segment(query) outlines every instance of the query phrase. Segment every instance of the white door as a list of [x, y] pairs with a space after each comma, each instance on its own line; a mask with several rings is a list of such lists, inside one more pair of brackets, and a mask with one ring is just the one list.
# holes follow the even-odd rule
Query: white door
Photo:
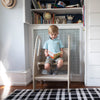
[[88, 86], [100, 86], [100, 0], [86, 0], [86, 60], [85, 73], [86, 71], [85, 76], [85, 85]]

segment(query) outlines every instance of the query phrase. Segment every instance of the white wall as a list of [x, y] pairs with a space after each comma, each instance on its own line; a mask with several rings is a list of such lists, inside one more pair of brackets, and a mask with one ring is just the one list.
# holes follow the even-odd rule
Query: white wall
[[24, 32], [23, 15], [23, 4], [22, 0], [17, 0], [17, 3], [15, 7], [11, 9], [8, 9], [2, 6], [0, 1], [0, 44], [1, 48], [0, 53], [1, 53], [0, 62], [1, 60], [7, 70], [12, 71], [20, 71], [18, 70], [24, 71], [25, 69], [25, 52], [24, 47], [25, 49], [24, 42]]
[[[21, 78], [21, 80], [17, 77], [18, 73], [19, 75], [21, 74], [22, 79], [24, 77], [24, 78], [28, 76], [25, 76], [29, 71], [25, 71], [29, 68], [25, 68], [29, 65], [25, 66], [25, 59], [26, 61], [25, 56], [26, 56], [25, 53], [25, 43], [24, 28], [24, 24], [23, 20], [24, 16], [23, 17], [24, 13], [24, 0], [16, 0], [17, 2], [15, 7], [11, 9], [5, 8], [1, 3], [0, 1], [0, 72], [2, 72], [2, 67], [7, 70], [5, 71], [8, 72], [9, 75], [8, 76], [12, 81], [15, 80], [14, 82], [11, 82], [15, 84], [17, 81], [18, 85], [20, 82], [21, 81], [21, 84], [23, 84]], [[27, 81], [26, 78], [24, 82], [23, 80], [23, 82], [26, 84], [25, 82]], [[23, 73], [23, 77], [22, 76], [22, 72]], [[0, 79], [1, 85], [2, 83]]]

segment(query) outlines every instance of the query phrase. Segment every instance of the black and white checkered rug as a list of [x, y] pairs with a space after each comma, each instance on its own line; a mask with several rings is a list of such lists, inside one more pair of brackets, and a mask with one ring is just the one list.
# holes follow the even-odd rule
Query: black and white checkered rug
[[76, 89], [70, 89], [70, 92], [68, 93], [67, 89], [51, 89], [37, 90], [33, 91], [32, 89], [24, 89], [20, 90], [18, 89], [16, 90], [5, 99], [6, 100], [100, 100], [100, 88], [78, 88]]

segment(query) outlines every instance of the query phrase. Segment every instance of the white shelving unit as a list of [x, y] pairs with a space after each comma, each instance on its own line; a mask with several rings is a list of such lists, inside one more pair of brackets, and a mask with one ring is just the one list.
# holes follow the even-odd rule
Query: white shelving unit
[[[34, 42], [33, 42], [35, 38], [31, 36], [34, 34], [35, 30], [45, 29], [49, 29], [48, 28], [50, 24], [32, 24], [32, 12], [35, 12], [42, 13], [46, 11], [51, 12], [49, 13], [62, 14], [82, 14], [83, 9], [82, 7], [70, 8], [60, 8], [44, 9], [31, 9], [31, 0], [24, 0], [24, 13], [23, 17], [24, 15], [23, 21], [24, 21], [25, 37], [26, 46], [25, 51], [27, 51], [27, 55], [26, 53], [27, 58], [26, 61], [28, 58], [27, 65], [28, 63], [30, 67], [31, 66], [32, 69], [33, 61], [33, 56]], [[82, 33], [83, 29], [82, 31], [83, 24], [81, 23], [77, 24], [79, 23], [73, 23], [69, 24], [56, 24], [59, 28], [60, 29], [79, 29], [80, 38], [81, 36], [82, 38], [84, 37], [80, 35], [84, 35]], [[79, 72], [80, 70], [80, 74], [72, 73], [72, 75], [71, 80], [74, 81], [83, 81], [83, 67], [80, 67]], [[80, 44], [83, 43], [83, 42], [84, 41], [80, 41], [79, 45]], [[83, 46], [83, 44], [82, 44], [82, 48]], [[81, 61], [83, 61], [82, 58]], [[79, 39], [81, 40], [83, 39]]]
[[[56, 25], [60, 28], [58, 29], [81, 29], [83, 26], [83, 24], [81, 23], [77, 24], [53, 24]], [[52, 24], [31, 24], [31, 26], [33, 30], [36, 29], [48, 29], [48, 27]]]
[[[83, 8], [81, 7], [75, 7], [71, 8], [58, 8], [44, 9], [30, 9], [31, 12], [40, 13], [38, 14], [43, 14], [44, 12], [48, 12], [52, 14], [59, 14], [57, 15], [64, 14], [82, 14], [83, 16]], [[76, 23], [70, 23], [73, 24], [78, 24]]]
[[[70, 30], [74, 30], [78, 29], [79, 31], [79, 45], [80, 43], [79, 49], [80, 52], [79, 53], [80, 57], [79, 55], [80, 58], [79, 59], [80, 62], [79, 67], [79, 73], [74, 73], [74, 71], [71, 75], [71, 80], [74, 81], [83, 81], [84, 78], [83, 73], [84, 68], [83, 70], [83, 63], [82, 65], [83, 57], [82, 59], [83, 55], [82, 56], [83, 52], [81, 46], [82, 44], [81, 43], [83, 43], [82, 36], [83, 38], [83, 29], [82, 31], [83, 27], [83, 23], [68, 23], [66, 24], [54, 24], [56, 25], [60, 28], [58, 29], [66, 30], [66, 29]], [[59, 14], [57, 15], [63, 14], [67, 15], [68, 14], [83, 14], [83, 8], [81, 7], [75, 7], [71, 8], [58, 8], [44, 9], [28, 9], [31, 10], [27, 12], [30, 12], [32, 15], [32, 12], [38, 13], [42, 15], [44, 12], [50, 12], [52, 14]], [[33, 42], [35, 38], [34, 36], [35, 34], [36, 36], [35, 31], [41, 31], [39, 30], [43, 29], [47, 30], [48, 28], [51, 24], [30, 24], [30, 32], [31, 34], [30, 38], [32, 39]], [[31, 51], [35, 51], [33, 50], [34, 48], [34, 43], [32, 43], [32, 47], [33, 46]], [[31, 18], [28, 19], [31, 20]], [[27, 7], [27, 4], [26, 5]]]

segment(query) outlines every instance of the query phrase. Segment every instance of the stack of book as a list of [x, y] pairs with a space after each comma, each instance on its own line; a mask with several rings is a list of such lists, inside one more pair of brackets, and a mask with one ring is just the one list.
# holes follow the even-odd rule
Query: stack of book
[[43, 24], [43, 19], [42, 15], [41, 15], [38, 13], [32, 12], [32, 23], [35, 24]]
[[55, 22], [55, 14], [52, 14], [52, 16], [51, 20], [45, 20], [44, 21], [43, 14], [35, 13], [37, 12], [32, 12], [32, 24], [54, 24]]
[[45, 20], [43, 17], [43, 14], [38, 13], [34, 12], [32, 12], [32, 24], [65, 24], [66, 22], [65, 23], [63, 22], [67, 20], [66, 19], [65, 15], [57, 15], [53, 13], [52, 16], [53, 17], [49, 20]]

